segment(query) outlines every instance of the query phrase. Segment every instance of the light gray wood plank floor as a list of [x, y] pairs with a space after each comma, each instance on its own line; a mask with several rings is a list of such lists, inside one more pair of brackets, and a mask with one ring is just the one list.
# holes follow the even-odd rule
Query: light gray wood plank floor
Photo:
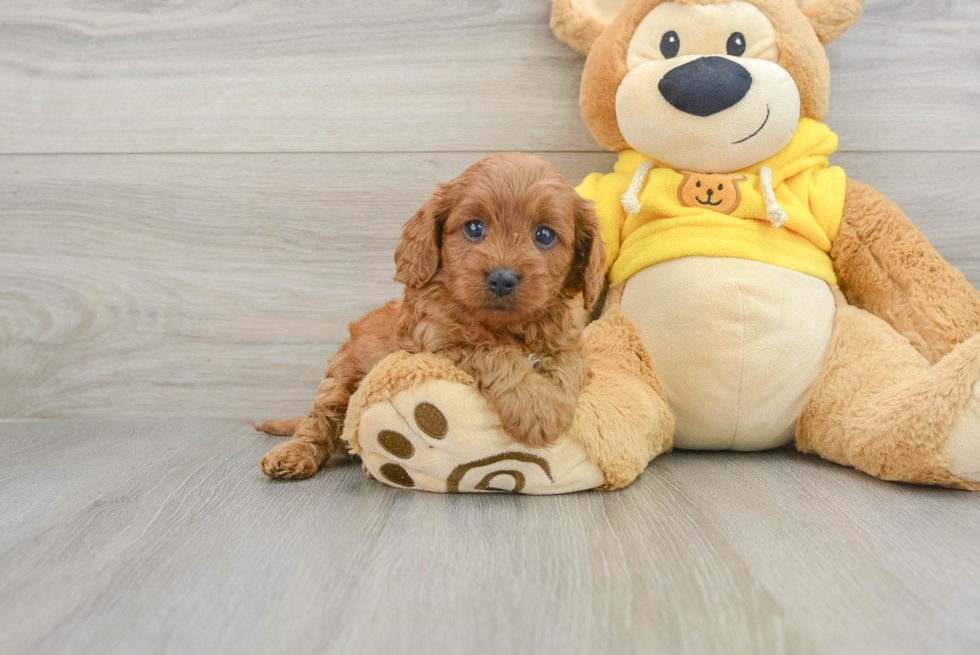
[[0, 421], [0, 636], [9, 655], [75, 653], [574, 653], [976, 653], [980, 647], [980, 508], [971, 494], [886, 483], [790, 450], [753, 454], [673, 453], [658, 460], [633, 486], [616, 493], [586, 493], [560, 497], [448, 496], [394, 490], [365, 478], [355, 463], [340, 464], [304, 482], [274, 483], [261, 476], [256, 461], [276, 439], [257, 434], [242, 421], [7, 421]]

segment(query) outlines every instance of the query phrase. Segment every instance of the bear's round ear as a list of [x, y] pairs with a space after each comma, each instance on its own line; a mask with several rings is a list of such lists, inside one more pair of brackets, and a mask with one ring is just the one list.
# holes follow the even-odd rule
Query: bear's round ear
[[628, 0], [552, 0], [552, 13], [550, 23], [551, 29], [560, 40], [582, 54], [587, 55], [595, 41], [606, 27], [613, 21], [622, 7], [626, 4]]
[[820, 41], [825, 45], [836, 39], [849, 29], [859, 18], [865, 6], [865, 0], [797, 0], [798, 5], [811, 24]]

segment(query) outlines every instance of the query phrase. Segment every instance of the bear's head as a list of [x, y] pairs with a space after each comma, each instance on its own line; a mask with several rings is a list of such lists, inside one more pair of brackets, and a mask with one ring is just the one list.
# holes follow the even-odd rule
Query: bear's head
[[587, 126], [602, 146], [615, 151], [632, 148], [675, 169], [703, 173], [729, 173], [758, 163], [781, 151], [794, 136], [801, 116], [821, 120], [827, 112], [830, 92], [830, 66], [823, 46], [842, 34], [860, 17], [865, 0], [553, 0], [552, 28], [560, 39], [587, 56], [579, 100]]

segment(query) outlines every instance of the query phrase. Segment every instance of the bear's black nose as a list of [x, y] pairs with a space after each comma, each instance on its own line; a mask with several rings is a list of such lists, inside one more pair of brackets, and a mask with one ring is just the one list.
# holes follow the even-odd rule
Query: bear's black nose
[[746, 96], [752, 84], [752, 78], [749, 72], [741, 65], [727, 58], [709, 55], [674, 68], [665, 75], [659, 83], [659, 89], [664, 98], [674, 107], [683, 112], [702, 117], [713, 115], [733, 106]]
[[513, 270], [498, 268], [493, 270], [488, 274], [486, 279], [487, 285], [491, 292], [500, 297], [511, 294], [520, 282], [520, 278]]

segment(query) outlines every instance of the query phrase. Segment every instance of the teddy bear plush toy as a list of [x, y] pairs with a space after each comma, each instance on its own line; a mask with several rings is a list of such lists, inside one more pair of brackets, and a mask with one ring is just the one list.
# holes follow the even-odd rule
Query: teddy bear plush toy
[[[862, 13], [864, 0], [553, 0], [551, 26], [558, 37], [587, 57], [579, 96], [584, 120], [599, 144], [620, 154], [614, 171], [587, 176], [578, 191], [596, 204], [607, 252], [607, 278], [621, 296], [586, 335], [601, 384], [585, 390], [572, 432], [548, 452], [507, 454], [507, 440], [482, 400], [450, 366], [428, 381], [412, 373], [425, 356], [394, 356], [377, 367], [354, 399], [345, 435], [370, 472], [389, 483], [445, 491], [498, 489], [493, 480], [506, 479], [505, 489], [543, 493], [627, 485], [653, 457], [671, 446], [696, 450], [763, 450], [788, 444], [883, 479], [980, 491], [980, 294], [940, 256], [900, 210], [873, 189], [851, 180], [827, 159], [837, 148], [837, 136], [821, 121], [829, 107], [830, 67], [823, 47], [846, 31]], [[433, 476], [409, 458], [397, 466], [405, 476], [393, 481], [382, 468], [394, 458], [379, 442], [388, 429], [430, 446]], [[650, 393], [631, 392], [645, 404], [634, 412], [612, 386], [618, 378], [645, 382]], [[417, 419], [419, 406], [436, 418], [438, 438]]]

